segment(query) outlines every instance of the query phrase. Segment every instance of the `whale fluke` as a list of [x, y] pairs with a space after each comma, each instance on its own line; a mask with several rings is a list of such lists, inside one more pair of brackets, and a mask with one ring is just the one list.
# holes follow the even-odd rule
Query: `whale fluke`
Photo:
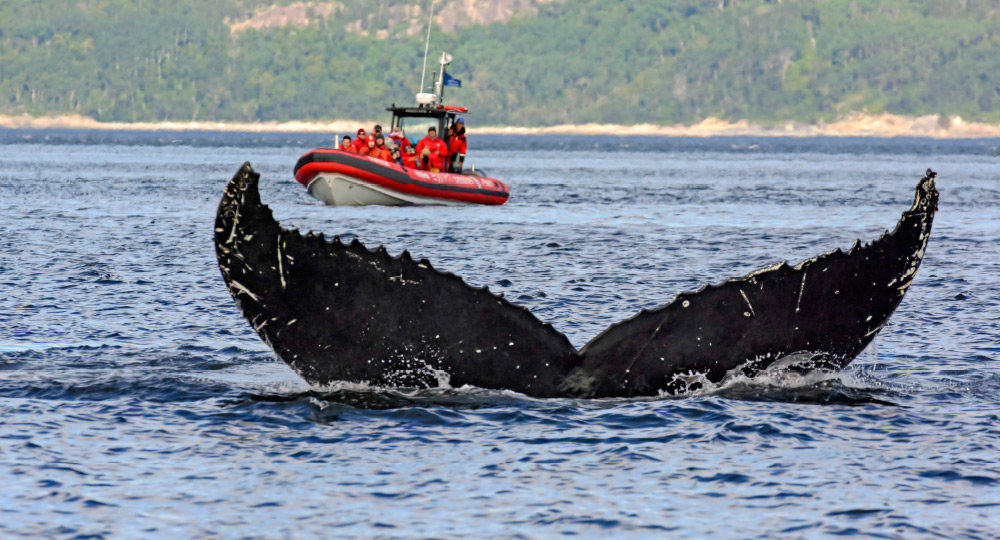
[[443, 383], [511, 390], [538, 397], [572, 396], [577, 397], [646, 396], [684, 391], [696, 378], [718, 383], [730, 372], [753, 376], [778, 362], [823, 369], [839, 369], [850, 363], [878, 333], [901, 301], [918, 268], [927, 245], [938, 198], [932, 170], [919, 181], [913, 206], [904, 212], [895, 229], [871, 243], [833, 251], [793, 266], [783, 263], [692, 292], [679, 293], [672, 302], [611, 326], [577, 352], [565, 336], [529, 312], [482, 287], [473, 288], [456, 275], [434, 269], [426, 259], [415, 261], [407, 251], [394, 258], [382, 246], [371, 251], [356, 239], [349, 244], [281, 228], [258, 194], [259, 175], [246, 162], [227, 186], [216, 216], [215, 239], [218, 262], [227, 287], [249, 323], [274, 352], [310, 384], [324, 386], [336, 381], [366, 382], [380, 386], [433, 387]]

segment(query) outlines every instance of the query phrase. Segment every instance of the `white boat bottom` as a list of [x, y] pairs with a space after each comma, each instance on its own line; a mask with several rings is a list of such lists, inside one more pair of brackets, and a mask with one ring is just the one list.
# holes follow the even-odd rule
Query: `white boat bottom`
[[307, 186], [308, 192], [315, 198], [327, 205], [340, 206], [387, 205], [391, 206], [408, 205], [465, 205], [469, 203], [447, 199], [425, 197], [403, 193], [349, 176], [335, 173], [319, 173]]

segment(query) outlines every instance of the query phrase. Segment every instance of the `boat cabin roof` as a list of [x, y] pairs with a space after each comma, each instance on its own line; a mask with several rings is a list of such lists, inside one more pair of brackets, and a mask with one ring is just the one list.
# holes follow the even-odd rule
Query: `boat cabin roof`
[[441, 118], [448, 116], [467, 116], [469, 113], [465, 111], [454, 109], [447, 109], [443, 107], [397, 107], [393, 106], [386, 109], [387, 111], [391, 111], [395, 117], [418, 117]]

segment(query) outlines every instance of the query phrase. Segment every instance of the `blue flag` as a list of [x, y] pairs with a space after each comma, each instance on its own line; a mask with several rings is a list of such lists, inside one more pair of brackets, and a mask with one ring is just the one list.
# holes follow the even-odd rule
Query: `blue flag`
[[443, 85], [446, 86], [461, 87], [461, 80], [453, 77], [445, 71]]

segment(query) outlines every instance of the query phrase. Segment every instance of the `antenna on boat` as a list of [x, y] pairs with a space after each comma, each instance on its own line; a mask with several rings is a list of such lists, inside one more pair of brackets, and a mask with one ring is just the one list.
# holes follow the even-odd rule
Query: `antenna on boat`
[[[417, 102], [422, 105], [425, 104], [421, 101], [427, 101], [426, 97], [422, 100], [422, 96], [427, 96], [424, 91], [427, 58], [429, 47], [429, 42], [433, 19], [433, 11], [435, 0], [431, 0], [430, 9], [430, 13], [428, 21], [428, 25], [427, 36], [425, 44], [425, 48], [421, 80], [421, 84], [417, 96]], [[431, 102], [435, 101], [437, 99], [432, 99]]]

